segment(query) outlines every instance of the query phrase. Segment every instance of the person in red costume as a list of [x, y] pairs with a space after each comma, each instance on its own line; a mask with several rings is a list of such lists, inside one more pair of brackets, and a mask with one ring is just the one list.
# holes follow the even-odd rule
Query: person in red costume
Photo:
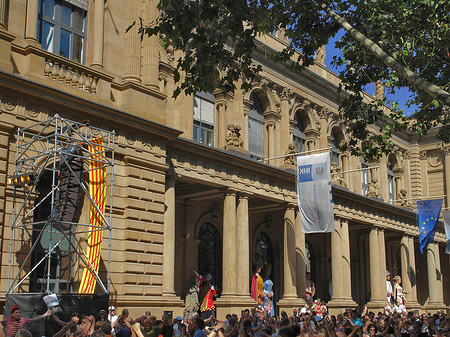
[[264, 302], [264, 290], [263, 279], [260, 275], [261, 271], [261, 266], [257, 265], [255, 268], [255, 273], [252, 279], [251, 290], [251, 297], [256, 301], [263, 304]]
[[214, 298], [216, 297], [217, 293], [216, 289], [212, 281], [212, 276], [209, 272], [209, 270], [205, 270], [202, 278], [201, 279], [201, 286], [200, 297], [201, 301], [200, 310], [200, 314], [201, 318], [206, 319], [210, 318], [211, 316], [215, 317], [215, 309]]

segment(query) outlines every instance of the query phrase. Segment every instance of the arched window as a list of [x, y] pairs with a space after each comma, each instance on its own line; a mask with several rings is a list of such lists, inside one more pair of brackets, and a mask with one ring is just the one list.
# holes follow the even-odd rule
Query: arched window
[[195, 94], [194, 98], [193, 117], [194, 120], [193, 125], [193, 140], [200, 143], [210, 146], [214, 146], [214, 114], [215, 98], [213, 94], [204, 92], [200, 92]]
[[261, 102], [259, 98], [253, 93], [249, 96], [252, 103], [248, 120], [248, 129], [249, 149], [249, 153], [252, 158], [257, 159], [264, 159], [264, 126], [265, 120], [263, 114], [263, 107]]
[[273, 266], [273, 253], [272, 244], [270, 239], [268, 235], [261, 231], [257, 236], [256, 240], [255, 251], [255, 262], [262, 267], [264, 267], [268, 265]]
[[300, 153], [306, 151], [305, 147], [306, 137], [304, 132], [305, 128], [302, 118], [300, 117], [298, 113], [296, 113], [294, 118], [296, 122], [296, 125], [293, 132], [293, 140], [294, 146], [297, 152]]
[[213, 277], [213, 281], [220, 289], [221, 287], [222, 257], [221, 253], [222, 249], [221, 241], [219, 233], [217, 229], [213, 224], [209, 223], [204, 223], [201, 227], [198, 236], [198, 238], [200, 241], [198, 249], [198, 270], [201, 274], [207, 269]]
[[339, 157], [340, 153], [339, 146], [339, 141], [337, 136], [334, 130], [333, 130], [331, 135], [332, 137], [332, 148], [330, 152], [331, 158], [331, 162], [333, 162], [339, 165]]

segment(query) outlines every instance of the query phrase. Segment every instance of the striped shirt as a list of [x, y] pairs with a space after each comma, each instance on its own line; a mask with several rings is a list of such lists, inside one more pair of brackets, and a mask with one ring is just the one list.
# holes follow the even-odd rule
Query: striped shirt
[[18, 321], [16, 321], [11, 318], [7, 319], [6, 319], [1, 322], [2, 324], [5, 328], [6, 337], [15, 337], [15, 336], [19, 330], [23, 328], [25, 324], [29, 323], [29, 318], [22, 318]]

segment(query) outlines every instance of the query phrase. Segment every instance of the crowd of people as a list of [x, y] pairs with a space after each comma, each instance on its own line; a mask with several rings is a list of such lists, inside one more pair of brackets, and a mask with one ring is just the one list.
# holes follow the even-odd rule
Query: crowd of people
[[315, 286], [310, 274], [306, 275], [306, 294], [307, 303], [303, 308], [294, 309], [290, 316], [282, 310], [280, 317], [276, 317], [273, 302], [273, 283], [270, 278], [271, 271], [270, 267], [263, 270], [257, 265], [250, 289], [251, 297], [257, 302], [251, 309], [243, 310], [239, 315], [229, 313], [223, 321], [216, 319], [214, 300], [218, 292], [208, 270], [201, 274], [195, 272], [188, 285], [184, 315], [172, 318], [165, 314], [159, 320], [148, 311], [133, 320], [127, 309], [123, 309], [120, 315], [116, 315], [116, 308], [112, 305], [107, 310], [100, 310], [96, 316], [72, 313], [70, 321], [64, 322], [50, 310], [43, 314], [30, 319], [21, 317], [20, 308], [15, 305], [11, 308], [11, 317], [2, 321], [4, 329], [0, 331], [0, 337], [31, 337], [31, 332], [23, 328], [28, 324], [50, 316], [61, 328], [53, 337], [101, 337], [105, 336], [124, 337], [298, 337], [446, 337], [450, 337], [450, 318], [443, 313], [429, 314], [408, 313], [405, 306], [406, 300], [399, 276], [394, 277], [392, 285], [390, 278], [390, 272], [386, 272], [387, 301], [383, 311], [376, 314], [365, 309], [361, 314], [354, 310], [337, 315], [329, 315], [324, 301], [315, 298]]
[[441, 312], [433, 314], [404, 313], [370, 312], [366, 309], [361, 314], [354, 310], [337, 315], [329, 315], [325, 304], [317, 299], [313, 304], [296, 309], [289, 315], [282, 310], [280, 317], [267, 315], [265, 311], [260, 311], [257, 305], [249, 310], [243, 310], [238, 318], [237, 314], [227, 314], [224, 320], [218, 320], [212, 315], [205, 320], [197, 313], [183, 317], [179, 316], [172, 319], [166, 314], [159, 319], [148, 311], [141, 316], [133, 319], [127, 309], [122, 310], [121, 315], [116, 315], [114, 306], [109, 307], [108, 313], [104, 310], [100, 310], [97, 317], [73, 313], [70, 322], [63, 322], [50, 311], [40, 316], [30, 319], [21, 318], [19, 307], [13, 306], [11, 318], [1, 321], [5, 328], [4, 337], [31, 337], [31, 333], [23, 327], [31, 321], [35, 321], [51, 315], [56, 322], [61, 325], [61, 330], [52, 337], [102, 337], [106, 336], [125, 337], [280, 337], [419, 337], [450, 337], [450, 318]]

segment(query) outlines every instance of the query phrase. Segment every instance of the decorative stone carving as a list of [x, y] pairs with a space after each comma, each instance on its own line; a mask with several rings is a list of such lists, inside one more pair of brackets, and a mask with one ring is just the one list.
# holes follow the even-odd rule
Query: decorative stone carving
[[405, 199], [407, 199], [407, 190], [403, 188], [401, 188], [399, 192], [397, 197], [398, 199], [398, 204], [402, 207], [412, 208], [412, 205], [410, 201]]
[[272, 89], [272, 92], [275, 103], [275, 106], [278, 113], [282, 112], [281, 111], [281, 99], [277, 89]]
[[317, 113], [320, 118], [328, 119], [332, 114], [331, 110], [330, 110], [327, 108], [318, 106], [314, 106], [314, 109]]
[[281, 94], [281, 98], [282, 100], [286, 100], [290, 101], [292, 98], [292, 94], [293, 96], [292, 90], [290, 88], [284, 87], [282, 90]]
[[325, 46], [322, 46], [316, 51], [315, 58], [318, 63], [324, 64], [325, 62], [326, 57], [326, 53]]
[[332, 162], [330, 166], [331, 176], [331, 181], [332, 185], [342, 186], [343, 187], [348, 188], [348, 186], [345, 180], [341, 171], [341, 167], [334, 162]]
[[443, 147], [442, 149], [445, 156], [450, 155], [450, 146], [443, 146]]
[[292, 143], [288, 145], [288, 148], [286, 152], [285, 151], [285, 155], [293, 155], [284, 158], [284, 165], [293, 166], [295, 166], [295, 155], [297, 154], [297, 150], [295, 148], [294, 143], [293, 145]]
[[375, 176], [369, 184], [368, 191], [366, 194], [367, 197], [376, 198], [378, 198], [379, 195], [378, 180]]
[[227, 134], [225, 140], [226, 144], [225, 145], [225, 149], [234, 148], [242, 148], [243, 146], [243, 141], [241, 140], [241, 136], [240, 131], [241, 133], [241, 128], [239, 125], [235, 125], [229, 124], [227, 127]]
[[427, 157], [427, 152], [426, 150], [424, 151], [420, 151], [419, 154], [419, 159], [422, 160], [426, 159]]
[[17, 105], [11, 97], [3, 97], [2, 100], [2, 104], [4, 109], [8, 111], [13, 111]]

